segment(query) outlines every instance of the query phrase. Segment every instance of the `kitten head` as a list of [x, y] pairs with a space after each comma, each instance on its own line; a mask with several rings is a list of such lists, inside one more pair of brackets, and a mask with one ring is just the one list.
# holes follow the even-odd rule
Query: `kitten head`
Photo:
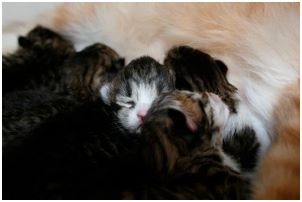
[[211, 92], [216, 94], [220, 96], [223, 101], [227, 104], [232, 112], [236, 112], [235, 106], [236, 102], [235, 98], [236, 88], [228, 82], [226, 75], [228, 70], [227, 66], [221, 61], [213, 58], [209, 55], [196, 49], [191, 48], [187, 46], [179, 46], [171, 49], [168, 53], [165, 59], [164, 64], [175, 72], [176, 82], [176, 89], [182, 90], [186, 90], [198, 92]]
[[154, 103], [149, 111], [145, 121], [142, 127], [142, 134], [147, 142], [148, 147], [145, 151], [146, 158], [155, 172], [164, 173], [170, 173], [182, 166], [189, 164], [198, 158], [208, 154], [214, 153], [221, 149], [222, 145], [222, 138], [220, 134], [220, 130], [228, 119], [229, 113], [228, 107], [224, 103], [217, 95], [210, 93], [192, 93], [188, 91], [174, 91], [174, 92], [161, 95]]
[[145, 56], [131, 61], [125, 68], [121, 70], [111, 83], [109, 83], [101, 88], [100, 92], [103, 100], [114, 108], [116, 116], [123, 127], [132, 133], [136, 133], [140, 132], [140, 127], [151, 105], [158, 95], [165, 92], [168, 92], [174, 89], [174, 80], [169, 70], [150, 57]]
[[68, 58], [64, 65], [65, 83], [68, 89], [79, 98], [84, 99], [89, 98], [94, 100], [99, 98], [99, 89], [103, 86], [110, 82], [118, 73], [124, 66], [124, 59], [119, 57], [119, 56], [114, 50], [107, 46], [103, 44], [99, 43], [95, 43], [78, 52], [74, 54]]
[[29, 32], [26, 36], [21, 36], [18, 38], [18, 42], [20, 46], [24, 49], [31, 49], [31, 50], [35, 49], [39, 52], [39, 49], [48, 50], [48, 49], [52, 50], [56, 50], [57, 54], [60, 55], [65, 55], [71, 53], [75, 51], [73, 46], [71, 42], [64, 38], [60, 35], [49, 29], [41, 26], [37, 26]]

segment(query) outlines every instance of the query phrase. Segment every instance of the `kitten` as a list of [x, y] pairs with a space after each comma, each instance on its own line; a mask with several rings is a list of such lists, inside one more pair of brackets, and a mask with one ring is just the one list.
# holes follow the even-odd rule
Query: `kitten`
[[124, 60], [118, 56], [116, 52], [107, 46], [102, 44], [95, 44], [86, 48], [79, 52], [75, 52], [72, 47], [71, 43], [56, 33], [48, 29], [38, 26], [28, 33], [26, 37], [19, 37], [19, 50], [12, 54], [3, 57], [3, 142], [3, 146], [17, 138], [23, 138], [25, 133], [31, 130], [39, 124], [58, 113], [62, 113], [71, 110], [85, 102], [99, 100], [99, 88], [105, 83], [112, 79], [124, 65]]
[[17, 142], [10, 147], [3, 150], [3, 199], [10, 199], [246, 199], [249, 194], [249, 182], [237, 172], [237, 166], [232, 160], [222, 153], [222, 144], [219, 130], [223, 123], [221, 119], [217, 119], [216, 114], [222, 111], [228, 116], [229, 111], [226, 105], [216, 96], [212, 94], [201, 95], [180, 91], [162, 94], [151, 107], [142, 126], [142, 132], [140, 136], [122, 133], [116, 128], [109, 108], [101, 102], [88, 103], [70, 112], [57, 115], [34, 129], [25, 141]]
[[3, 57], [3, 83], [4, 93], [17, 90], [36, 89], [47, 89], [57, 93], [69, 94], [80, 100], [91, 99], [96, 99], [98, 97], [98, 91], [101, 85], [111, 79], [124, 65], [124, 60], [118, 56], [116, 52], [106, 45], [98, 43], [85, 48], [79, 52], [75, 52], [70, 42], [58, 34], [44, 27], [38, 26], [29, 32], [26, 37], [19, 37], [19, 43], [20, 47], [15, 53]]
[[3, 148], [3, 198], [8, 199], [105, 199], [110, 192], [105, 191], [110, 188], [112, 193], [115, 186], [115, 182], [127, 165], [131, 165], [132, 152], [136, 152], [137, 143], [136, 136], [132, 136], [131, 134], [123, 135], [117, 127], [111, 114], [111, 109], [99, 101], [94, 102], [87, 102], [77, 107], [72, 110], [59, 113], [47, 119], [29, 132], [24, 131], [26, 138], [20, 138], [10, 143], [10, 145]]
[[26, 90], [22, 91], [16, 91], [2, 96], [2, 146], [3, 148], [15, 141], [23, 139], [26, 135], [31, 130], [42, 122], [59, 113], [63, 113], [67, 111], [70, 111], [81, 104], [76, 100], [69, 96], [62, 95], [58, 95], [46, 90]]
[[177, 44], [191, 45], [225, 61], [230, 70], [229, 79], [238, 89], [238, 96], [241, 101], [238, 108], [238, 119], [229, 121], [238, 126], [228, 129], [229, 135], [239, 128], [240, 123], [248, 125], [255, 130], [258, 137], [261, 141], [261, 151], [265, 151], [273, 136], [272, 130], [274, 107], [278, 101], [280, 89], [299, 77], [300, 64], [299, 55], [300, 17], [299, 3], [232, 3], [228, 4], [220, 3], [173, 3], [169, 4], [153, 3], [148, 4], [142, 3], [135, 4], [127, 3], [94, 3], [76, 4], [65, 4], [37, 19], [33, 19], [12, 29], [4, 29], [3, 50], [9, 50], [8, 44], [15, 47], [16, 36], [22, 31], [27, 31], [38, 23], [54, 29], [72, 41], [78, 51], [93, 43], [102, 41], [112, 47], [125, 57], [127, 62], [142, 55], [149, 55], [161, 63], [165, 55], [166, 51]]
[[50, 86], [56, 84], [58, 80], [60, 67], [69, 56], [75, 52], [72, 43], [62, 37], [58, 34], [50, 30], [40, 26], [38, 26], [33, 29], [25, 36], [19, 37], [18, 50], [14, 53], [2, 56], [3, 92], [5, 94], [17, 90], [22, 90], [31, 89], [45, 85]]
[[[229, 83], [226, 76], [228, 69], [226, 65], [221, 61], [213, 58], [209, 55], [205, 53], [187, 46], [181, 46], [170, 49], [168, 52], [164, 62], [168, 68], [172, 69], [175, 75], [175, 81], [176, 89], [193, 91], [201, 93], [206, 92], [216, 93], [228, 107], [231, 113], [229, 119], [237, 115], [239, 101], [236, 87]], [[245, 126], [241, 123], [235, 131], [230, 134], [226, 128], [233, 123], [229, 121], [225, 124], [221, 131], [223, 135], [224, 148], [225, 152], [229, 154], [239, 162], [241, 167], [241, 170], [245, 172], [250, 172], [254, 170], [257, 160], [259, 148], [259, 143], [253, 127], [249, 126]], [[231, 127], [236, 127], [232, 125]]]
[[174, 89], [174, 78], [169, 70], [150, 57], [144, 56], [130, 62], [126, 67], [121, 70], [113, 80], [113, 81], [104, 86], [100, 89], [100, 93], [103, 100], [114, 109], [117, 118], [121, 125], [130, 132], [139, 133], [140, 131], [140, 127], [152, 103], [159, 94], [170, 91]]
[[145, 145], [142, 153], [149, 169], [150, 175], [149, 179], [144, 179], [144, 185], [138, 185], [123, 194], [126, 199], [224, 199], [245, 199], [250, 195], [249, 185], [249, 181], [243, 177], [238, 172], [238, 167], [234, 161], [222, 152], [222, 139], [220, 130], [224, 123], [223, 119], [227, 118], [229, 111], [227, 106], [223, 103], [219, 97], [211, 93], [196, 94], [185, 91], [173, 91], [175, 92], [162, 94], [153, 104], [147, 115], [142, 128], [142, 135]]

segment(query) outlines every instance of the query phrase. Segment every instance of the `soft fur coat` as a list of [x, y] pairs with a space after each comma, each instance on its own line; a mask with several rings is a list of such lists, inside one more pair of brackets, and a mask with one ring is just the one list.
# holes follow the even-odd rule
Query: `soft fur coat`
[[[230, 118], [229, 123], [223, 135], [231, 134], [245, 125], [254, 128], [262, 145], [262, 153], [267, 149], [279, 129], [273, 125], [276, 118], [274, 111], [286, 86], [290, 85], [299, 79], [299, 3], [74, 3], [76, 4], [66, 3], [55, 11], [45, 15], [34, 21], [6, 31], [3, 36], [3, 51], [7, 52], [14, 49], [17, 35], [25, 33], [36, 24], [45, 25], [57, 31], [72, 40], [78, 50], [95, 42], [101, 42], [107, 44], [117, 51], [120, 55], [125, 57], [127, 62], [142, 55], [149, 55], [162, 62], [167, 50], [176, 45], [188, 45], [208, 53], [225, 62], [229, 69], [228, 80], [238, 88], [238, 98], [241, 102], [238, 107], [238, 115]], [[296, 85], [293, 91], [298, 94], [300, 86]]]

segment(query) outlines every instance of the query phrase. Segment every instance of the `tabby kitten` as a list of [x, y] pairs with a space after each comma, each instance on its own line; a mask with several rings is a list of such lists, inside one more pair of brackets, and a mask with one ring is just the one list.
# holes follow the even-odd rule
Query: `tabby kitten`
[[71, 43], [56, 33], [44, 27], [38, 26], [29, 32], [26, 37], [19, 37], [19, 48], [14, 54], [3, 56], [3, 83], [4, 93], [16, 90], [37, 89], [47, 89], [57, 93], [69, 94], [80, 100], [91, 99], [95, 100], [98, 96], [98, 91], [101, 85], [111, 79], [124, 65], [124, 59], [120, 58], [116, 52], [104, 44], [97, 43], [85, 48], [79, 52], [75, 52]]
[[49, 118], [35, 127], [30, 131], [24, 131], [24, 138], [19, 138], [9, 144], [9, 146], [3, 148], [2, 155], [3, 153], [3, 199], [87, 199], [104, 199], [113, 198], [116, 194], [115, 190], [119, 183], [120, 177], [127, 176], [124, 170], [136, 162], [131, 160], [132, 156], [136, 156], [138, 143], [136, 136], [129, 134], [125, 135], [117, 128], [112, 116], [111, 109], [99, 101], [94, 102], [87, 102], [69, 111], [59, 113]]
[[72, 43], [65, 39], [61, 36], [54, 32], [41, 26], [37, 26], [26, 35], [28, 36], [19, 37], [19, 45], [18, 49], [15, 53], [3, 56], [2, 57], [3, 90], [3, 94], [13, 91], [31, 89], [46, 85], [47, 86], [57, 82], [59, 75], [59, 70], [61, 66], [68, 57], [75, 52]]
[[236, 163], [229, 157], [222, 152], [222, 138], [220, 131], [229, 113], [228, 107], [223, 103], [219, 97], [211, 93], [207, 93], [199, 94], [186, 91], [175, 91], [171, 93], [162, 94], [153, 104], [147, 115], [142, 128], [142, 136], [144, 144], [143, 155], [148, 168], [150, 179], [144, 177], [144, 185], [138, 185], [128, 191], [124, 192], [122, 196], [127, 199], [244, 199], [248, 198], [250, 193], [249, 186], [249, 181], [240, 175]]
[[3, 56], [3, 146], [17, 138], [23, 138], [25, 134], [40, 123], [44, 121], [58, 113], [62, 113], [71, 110], [85, 102], [99, 100], [99, 95], [98, 91], [101, 85], [112, 79], [123, 66], [124, 60], [118, 56], [115, 51], [103, 44], [95, 44], [90, 46], [79, 52], [75, 52], [70, 42], [66, 40], [54, 32], [45, 28], [38, 26], [28, 33], [27, 37], [19, 37], [19, 43], [20, 47], [14, 54]]
[[120, 123], [124, 128], [133, 133], [139, 133], [141, 125], [152, 103], [159, 94], [170, 91], [174, 89], [174, 78], [170, 71], [152, 58], [147, 56], [143, 56], [130, 62], [126, 67], [122, 69], [112, 81], [106, 85], [103, 85], [100, 91], [101, 96], [104, 102], [108, 104], [113, 108], [117, 118]]
[[[187, 46], [181, 46], [170, 49], [164, 62], [164, 63], [168, 68], [172, 69], [175, 75], [175, 84], [177, 89], [186, 90], [203, 93], [204, 92], [210, 92], [218, 95], [228, 107], [231, 113], [227, 124], [225, 124], [221, 131], [223, 135], [223, 147], [225, 152], [229, 154], [240, 163], [241, 170], [246, 174], [250, 174], [250, 172], [254, 171], [257, 161], [260, 145], [253, 127], [252, 126], [239, 124], [232, 121], [237, 115], [239, 100], [237, 97], [237, 89], [233, 85], [229, 83], [226, 76], [228, 69], [226, 65], [222, 61], [214, 59], [209, 55], [205, 53]], [[229, 130], [229, 129], [235, 127], [235, 129]]]
[[56, 115], [30, 132], [26, 141], [16, 142], [10, 147], [3, 150], [3, 199], [9, 199], [246, 199], [249, 195], [249, 181], [237, 173], [238, 167], [234, 161], [222, 152], [221, 136], [219, 130], [224, 123], [222, 119], [216, 117], [223, 112], [226, 118], [229, 114], [228, 107], [215, 95], [206, 93], [202, 95], [179, 91], [162, 94], [151, 107], [142, 126], [142, 134], [138, 136], [133, 134], [125, 134], [114, 128], [113, 115], [107, 107], [101, 102], [88, 103], [70, 112]]

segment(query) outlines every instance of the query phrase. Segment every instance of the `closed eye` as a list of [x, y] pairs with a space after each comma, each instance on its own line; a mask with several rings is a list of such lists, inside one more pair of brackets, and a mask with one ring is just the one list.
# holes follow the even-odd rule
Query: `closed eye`
[[116, 103], [122, 107], [131, 108], [133, 108], [135, 106], [135, 102], [133, 100], [129, 100], [132, 98], [128, 98], [124, 97], [123, 98], [117, 99]]

